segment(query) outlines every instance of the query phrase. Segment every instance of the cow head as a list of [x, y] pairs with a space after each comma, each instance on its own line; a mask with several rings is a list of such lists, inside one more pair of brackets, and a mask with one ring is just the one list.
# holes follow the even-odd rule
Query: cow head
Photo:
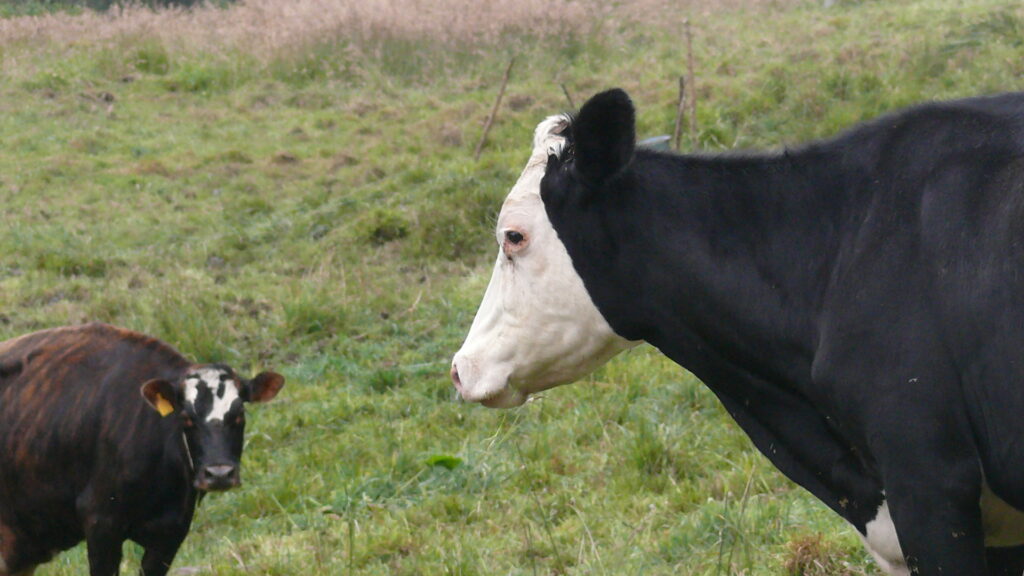
[[227, 490], [240, 484], [240, 463], [244, 437], [245, 413], [244, 402], [267, 402], [274, 398], [284, 384], [284, 378], [275, 372], [264, 372], [247, 381], [239, 378], [230, 367], [218, 364], [190, 366], [181, 381], [174, 383], [163, 380], [151, 380], [142, 385], [142, 395], [151, 406], [163, 415], [177, 418], [184, 433], [187, 448], [194, 470], [194, 487], [202, 491]]
[[559, 158], [571, 153], [568, 146], [578, 147], [575, 124], [595, 112], [589, 101], [576, 120], [564, 115], [549, 117], [536, 127], [532, 153], [523, 172], [505, 200], [498, 218], [496, 233], [498, 252], [491, 279], [465, 342], [453, 359], [451, 377], [462, 398], [492, 407], [512, 407], [524, 403], [530, 394], [573, 381], [593, 370], [621, 351], [635, 344], [616, 334], [594, 304], [546, 212], [540, 191], [551, 162], [560, 162]]

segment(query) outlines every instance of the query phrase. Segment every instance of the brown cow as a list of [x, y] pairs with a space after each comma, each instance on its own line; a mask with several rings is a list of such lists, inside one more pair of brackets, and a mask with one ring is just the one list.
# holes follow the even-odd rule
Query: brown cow
[[274, 398], [284, 383], [282, 375], [264, 371], [251, 380], [240, 379], [231, 368], [220, 364], [193, 364], [167, 344], [148, 336], [103, 324], [92, 324], [41, 331], [0, 343], [0, 576], [28, 575], [56, 554], [86, 539], [91, 576], [117, 575], [125, 539], [144, 546], [143, 575], [165, 575], [190, 526], [197, 501], [202, 493], [238, 487], [244, 425], [244, 402], [265, 402]]

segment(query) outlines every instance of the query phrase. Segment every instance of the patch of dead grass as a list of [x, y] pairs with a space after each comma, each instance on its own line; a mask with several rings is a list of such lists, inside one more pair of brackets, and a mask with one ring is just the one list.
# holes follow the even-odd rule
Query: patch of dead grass
[[790, 576], [863, 576], [863, 571], [852, 568], [841, 560], [846, 556], [836, 550], [835, 546], [825, 541], [820, 533], [816, 533], [795, 538], [788, 543], [788, 553], [784, 565], [786, 574]]
[[84, 47], [117, 48], [143, 39], [157, 43], [170, 54], [197, 53], [228, 56], [243, 53], [263, 63], [317, 42], [338, 41], [360, 51], [360, 40], [385, 35], [409, 38], [426, 38], [443, 43], [494, 43], [510, 30], [543, 36], [575, 31], [615, 30], [615, 24], [631, 20], [659, 26], [678, 26], [686, 18], [708, 16], [727, 10], [773, 10], [808, 2], [804, 0], [639, 0], [613, 4], [598, 0], [415, 0], [246, 0], [225, 9], [202, 7], [189, 10], [177, 8], [153, 9], [130, 5], [102, 13], [88, 11], [78, 14], [59, 13], [0, 19], [0, 43], [4, 69], [15, 67], [21, 62], [13, 47], [20, 47], [23, 52], [72, 50]]

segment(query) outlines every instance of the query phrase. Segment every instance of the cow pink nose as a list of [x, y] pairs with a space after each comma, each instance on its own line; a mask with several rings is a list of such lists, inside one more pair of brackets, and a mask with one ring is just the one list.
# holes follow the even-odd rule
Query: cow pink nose
[[206, 474], [213, 479], [220, 480], [228, 479], [234, 472], [234, 467], [230, 465], [217, 465], [213, 466], [207, 466], [205, 469]]
[[450, 374], [453, 384], [457, 391], [461, 394], [462, 392], [462, 385], [457, 366], [453, 363]]

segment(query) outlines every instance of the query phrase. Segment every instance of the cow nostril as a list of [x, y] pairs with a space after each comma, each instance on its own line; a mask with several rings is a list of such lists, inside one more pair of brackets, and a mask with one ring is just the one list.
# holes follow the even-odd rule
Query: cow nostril
[[205, 467], [205, 472], [210, 478], [217, 479], [227, 479], [232, 475], [235, 469], [234, 466], [228, 465], [216, 465], [214, 466], [209, 466]]
[[453, 384], [457, 391], [461, 394], [462, 390], [462, 385], [457, 366], [453, 363], [450, 374]]

